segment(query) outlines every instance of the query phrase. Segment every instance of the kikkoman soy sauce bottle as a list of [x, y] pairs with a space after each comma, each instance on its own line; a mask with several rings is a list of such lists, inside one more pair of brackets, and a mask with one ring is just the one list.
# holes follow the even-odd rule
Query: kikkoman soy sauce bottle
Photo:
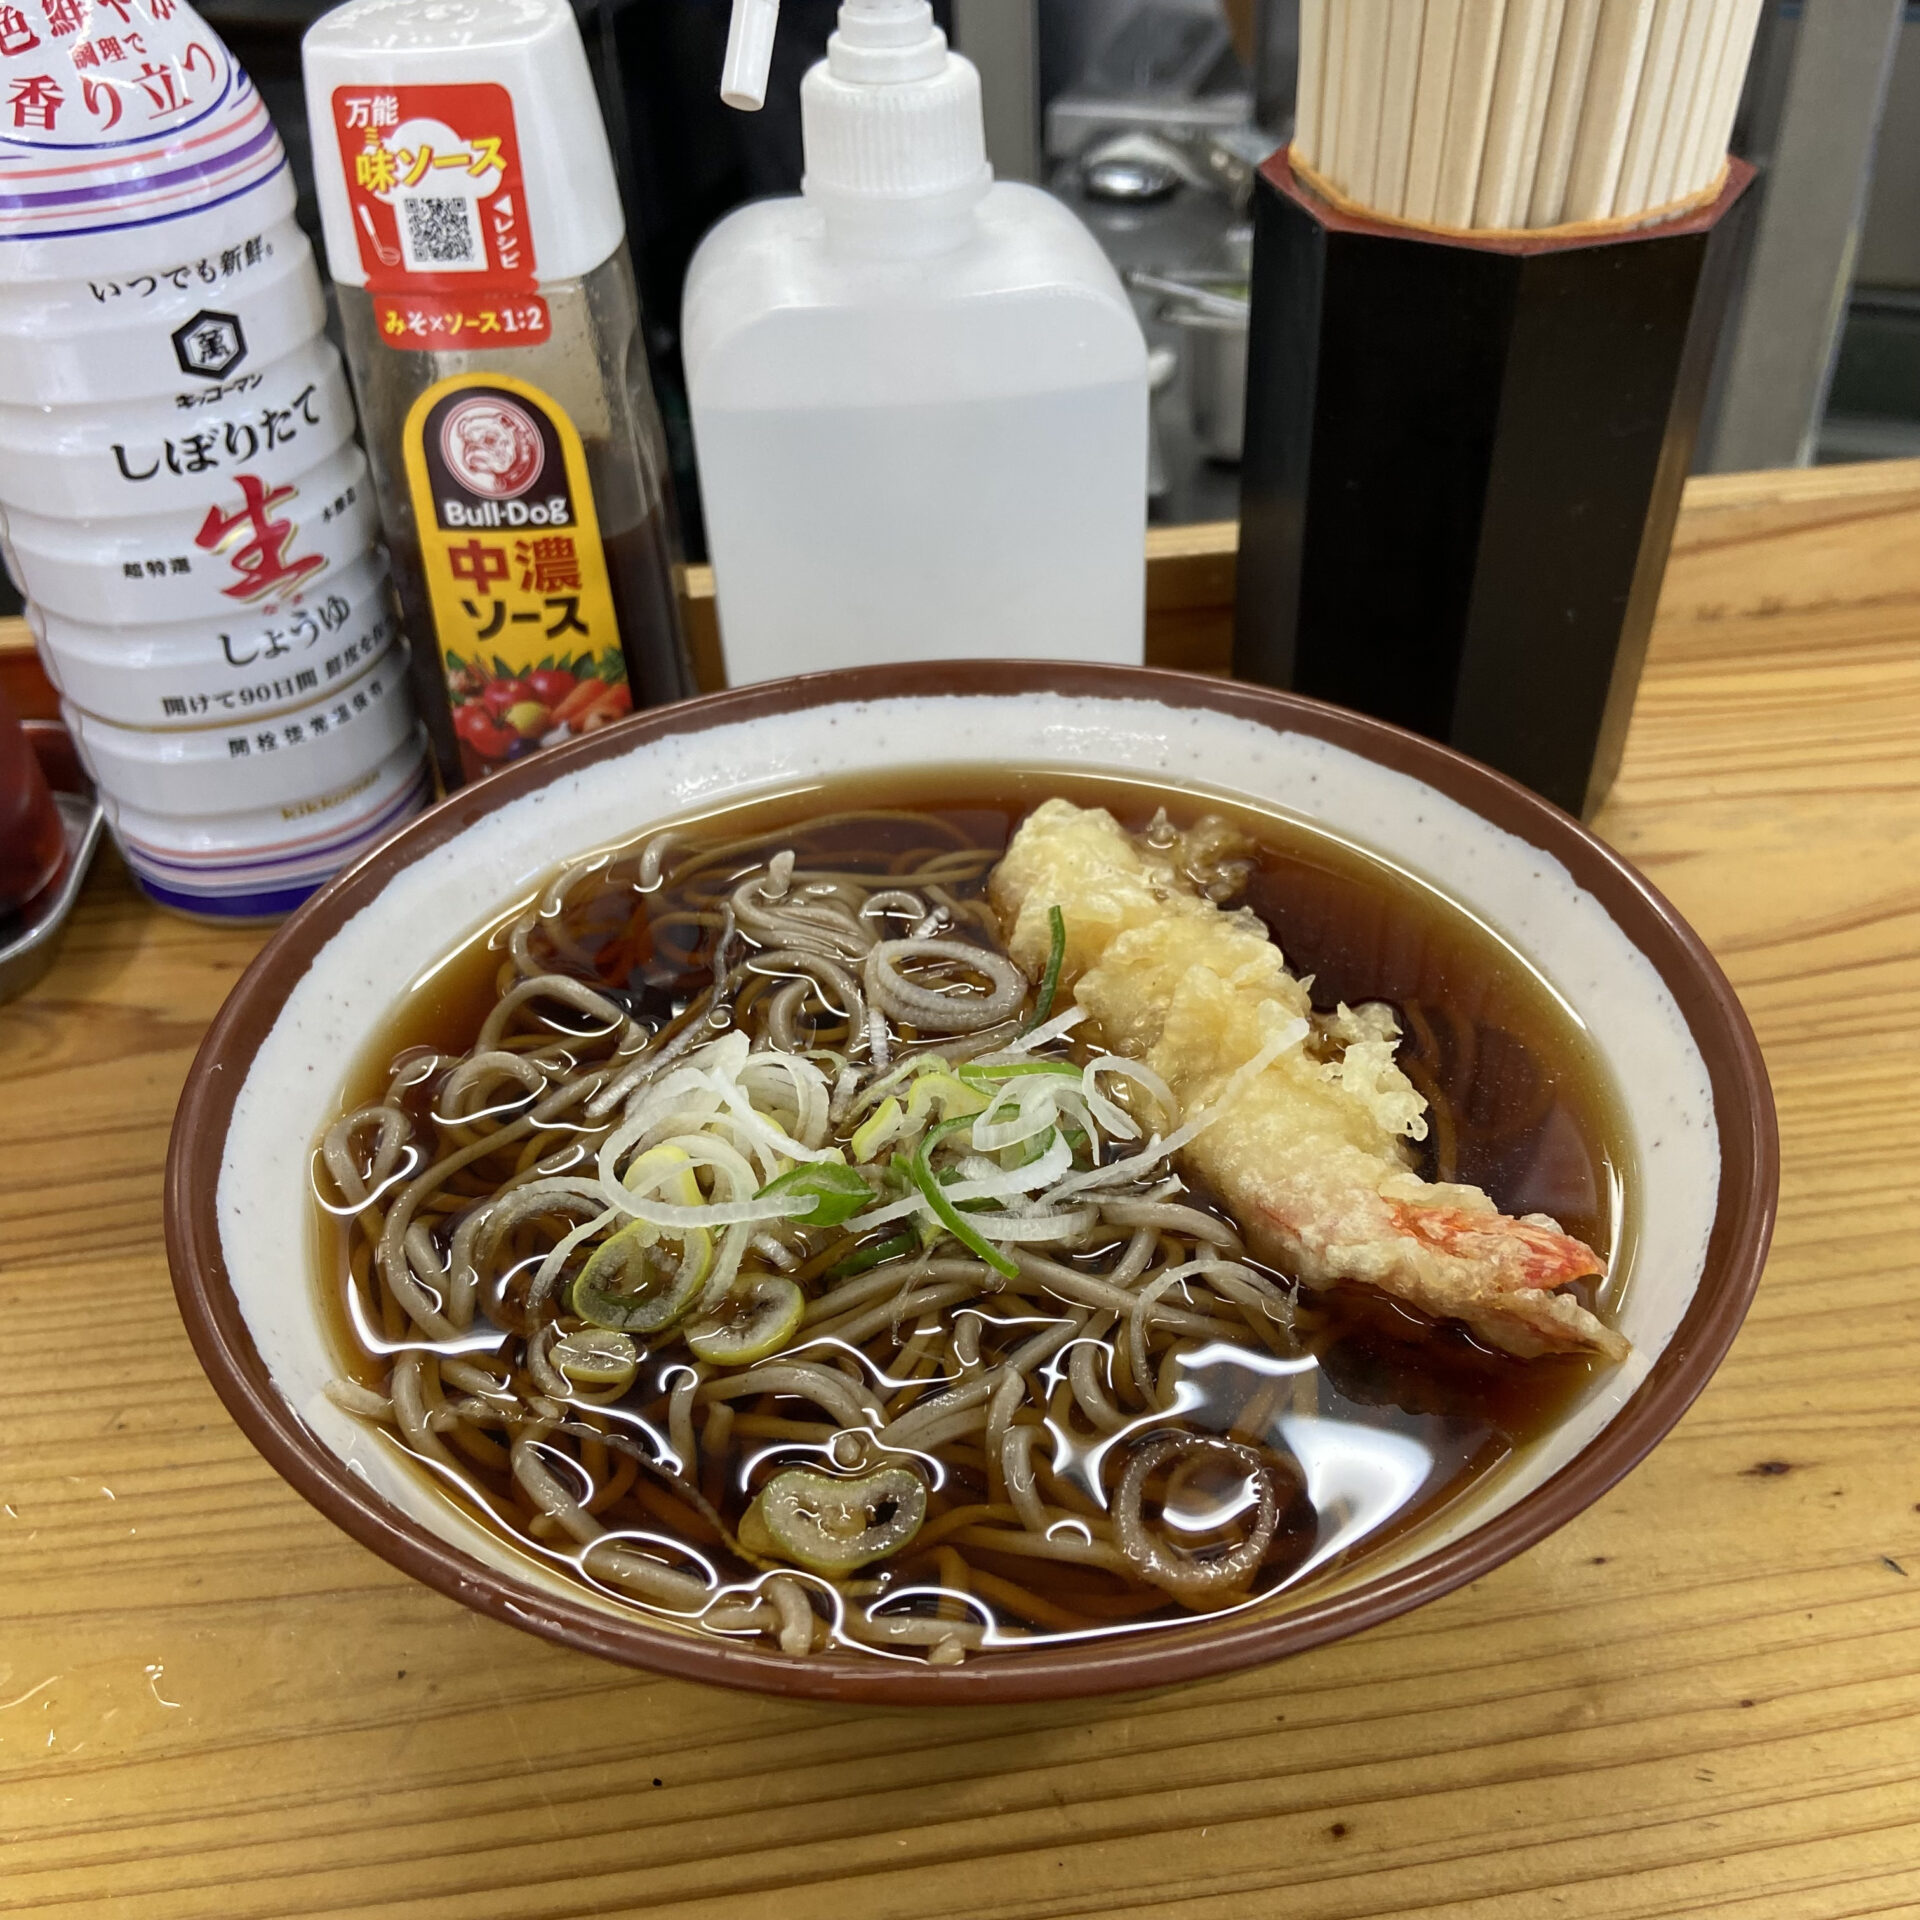
[[695, 690], [678, 614], [678, 556], [663, 435], [650, 386], [614, 170], [579, 31], [566, 0], [354, 0], [319, 19], [304, 38], [304, 78], [328, 257], [403, 613], [413, 644], [417, 693], [449, 788], [540, 748], [595, 731], [634, 708], [681, 699]]
[[[27, 622], [132, 877], [161, 906], [220, 922], [282, 916], [389, 835], [428, 799], [433, 781], [410, 704], [370, 486], [311, 248], [295, 222], [293, 177], [262, 100], [225, 45], [184, 0], [0, 0], [0, 555], [25, 594]], [[0, 895], [14, 838], [0, 779]]]

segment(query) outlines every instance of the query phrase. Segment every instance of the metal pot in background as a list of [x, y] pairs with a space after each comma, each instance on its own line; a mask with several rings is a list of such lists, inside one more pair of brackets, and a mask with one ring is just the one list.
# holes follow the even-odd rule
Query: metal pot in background
[[1184, 333], [1183, 358], [1191, 418], [1196, 438], [1209, 460], [1238, 464], [1243, 450], [1248, 361], [1248, 324], [1244, 315], [1236, 321], [1186, 307], [1169, 312], [1168, 317]]
[[1187, 399], [1195, 438], [1208, 460], [1236, 464], [1242, 456], [1247, 385], [1249, 305], [1245, 272], [1228, 271], [1171, 276], [1136, 270], [1126, 277], [1134, 289], [1166, 296], [1157, 317], [1179, 330]]
[[[1175, 523], [1228, 519], [1237, 514], [1251, 227], [1243, 217], [1258, 165], [1276, 141], [1249, 124], [1223, 128], [1202, 126], [1116, 128], [1079, 149], [1055, 174], [1051, 187], [1084, 220], [1130, 286], [1150, 345], [1171, 362], [1155, 390], [1153, 421], [1158, 461], [1151, 510], [1156, 521]], [[1206, 311], [1225, 328], [1195, 318]]]

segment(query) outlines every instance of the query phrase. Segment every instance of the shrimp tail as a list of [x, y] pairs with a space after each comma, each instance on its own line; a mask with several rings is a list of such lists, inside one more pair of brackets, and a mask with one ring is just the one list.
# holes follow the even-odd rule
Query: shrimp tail
[[1571, 1297], [1554, 1291], [1576, 1281], [1605, 1276], [1607, 1264], [1589, 1247], [1542, 1214], [1519, 1217], [1449, 1206], [1424, 1206], [1389, 1199], [1386, 1210], [1396, 1232], [1459, 1267], [1447, 1275], [1452, 1303], [1448, 1309], [1503, 1349], [1525, 1355], [1546, 1351], [1596, 1351], [1616, 1360], [1626, 1357], [1629, 1343]]

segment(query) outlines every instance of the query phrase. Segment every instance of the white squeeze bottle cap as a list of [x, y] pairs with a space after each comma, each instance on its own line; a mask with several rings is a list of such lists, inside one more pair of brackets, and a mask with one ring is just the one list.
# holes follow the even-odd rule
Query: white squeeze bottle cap
[[[802, 85], [802, 126], [806, 168], [803, 191], [837, 223], [898, 230], [902, 214], [934, 224], [973, 208], [993, 183], [986, 157], [980, 80], [972, 63], [950, 50], [926, 0], [843, 0], [825, 60], [812, 67]], [[735, 0], [721, 88], [724, 101], [746, 111], [764, 105], [779, 0]]]
[[[369, 278], [346, 180], [357, 159], [354, 130], [377, 112], [337, 113], [335, 97], [347, 89], [377, 104], [382, 89], [499, 87], [507, 95], [534, 256], [532, 273], [541, 283], [582, 278], [612, 255], [624, 239], [624, 222], [609, 145], [577, 22], [566, 0], [352, 0], [318, 19], [302, 42], [306, 102], [316, 150], [315, 173], [330, 270], [334, 280], [361, 287]], [[410, 153], [433, 145], [430, 108], [421, 114], [422, 134], [397, 143]], [[421, 188], [444, 193], [462, 185], [457, 169], [451, 180], [430, 177]]]

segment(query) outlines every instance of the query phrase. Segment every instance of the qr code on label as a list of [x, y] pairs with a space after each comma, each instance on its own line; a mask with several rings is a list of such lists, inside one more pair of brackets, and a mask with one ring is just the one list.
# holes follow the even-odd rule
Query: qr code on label
[[405, 264], [409, 271], [444, 271], [476, 268], [484, 265], [484, 244], [475, 201], [464, 195], [445, 196], [411, 196], [398, 199]]

